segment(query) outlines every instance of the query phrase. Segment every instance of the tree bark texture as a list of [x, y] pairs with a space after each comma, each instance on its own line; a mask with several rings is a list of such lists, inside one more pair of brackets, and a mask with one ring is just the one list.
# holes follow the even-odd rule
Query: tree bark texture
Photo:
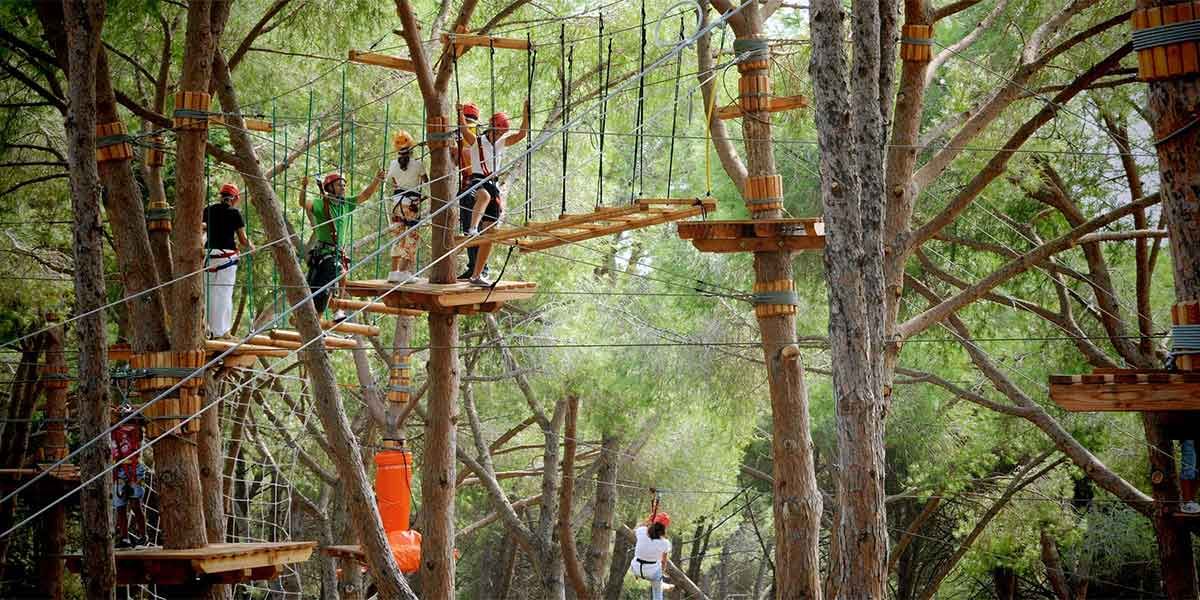
[[[422, 517], [424, 521], [421, 574], [423, 597], [435, 600], [450, 600], [454, 595], [454, 505], [456, 457], [456, 406], [459, 384], [458, 359], [458, 324], [456, 315], [431, 312], [428, 317], [430, 344], [428, 371], [429, 388], [425, 429], [425, 449], [421, 481]], [[431, 232], [433, 264], [429, 274], [431, 283], [452, 283], [457, 279], [453, 237], [457, 226], [457, 169], [448, 145], [430, 149], [430, 211], [437, 212]], [[403, 25], [404, 38], [414, 65], [426, 113], [432, 119], [439, 119], [450, 128], [457, 125], [457, 115], [449, 110], [445, 94], [453, 64], [443, 52], [438, 74], [435, 80], [411, 3], [406, 0], [396, 0], [397, 10]], [[456, 23], [466, 24], [475, 8], [475, 0], [465, 0]]]
[[827, 222], [824, 261], [830, 296], [830, 342], [837, 409], [839, 464], [837, 475], [839, 511], [836, 555], [839, 598], [884, 598], [887, 579], [887, 532], [884, 486], [884, 430], [885, 394], [883, 386], [883, 307], [873, 299], [883, 298], [883, 116], [879, 103], [880, 61], [880, 15], [891, 3], [853, 3], [853, 64], [847, 63], [842, 27], [844, 16], [840, 1], [824, 0], [813, 3], [812, 22], [814, 49], [810, 69], [814, 82], [818, 139], [821, 151], [821, 195]]
[[[337, 382], [328, 353], [317, 340], [323, 335], [313, 303], [308, 298], [307, 285], [294, 251], [290, 238], [279, 203], [263, 171], [240, 117], [231, 116], [230, 140], [239, 159], [254, 207], [258, 213], [290, 305], [297, 306], [291, 316], [307, 347], [300, 351], [300, 357], [309, 373], [311, 390], [333, 459], [346, 490], [349, 508], [359, 540], [368, 558], [368, 564], [382, 598], [416, 598], [400, 572], [383, 530], [371, 483], [364, 468], [362, 455], [340, 399]], [[237, 114], [241, 109], [223, 56], [218, 51], [213, 62], [221, 105], [225, 112]]]
[[100, 309], [105, 301], [100, 204], [101, 189], [96, 163], [95, 110], [96, 55], [102, 49], [100, 40], [106, 4], [103, 0], [64, 3], [64, 25], [67, 34], [69, 97], [65, 128], [67, 135], [69, 176], [75, 225], [73, 230], [75, 307], [78, 315], [77, 328], [79, 354], [77, 391], [79, 432], [84, 440], [99, 439], [82, 452], [79, 458], [81, 477], [85, 480], [96, 477], [95, 481], [82, 490], [81, 501], [84, 525], [81, 529], [84, 570], [82, 574], [86, 597], [97, 600], [115, 598], [116, 571], [111, 533], [113, 524], [109, 477], [107, 471], [110, 461], [107, 429], [109, 422], [107, 345], [104, 312]]
[[[63, 596], [64, 561], [61, 557], [66, 548], [67, 504], [59, 501], [42, 516], [42, 537], [39, 573], [42, 590], [46, 597], [55, 600], [61, 600]], [[49, 462], [67, 453], [66, 420], [68, 416], [67, 388], [43, 386], [45, 393], [44, 413], [47, 421], [45, 438], [42, 447], [46, 452], [45, 460]], [[67, 374], [63, 343], [65, 335], [64, 326], [58, 325], [46, 332], [46, 364], [50, 372]], [[46, 484], [42, 496], [46, 498], [58, 497], [64, 491], [61, 485]]]
[[571, 521], [572, 499], [574, 491], [576, 441], [576, 427], [578, 418], [579, 398], [572, 393], [567, 399], [567, 408], [563, 440], [563, 451], [561, 481], [559, 488], [559, 498], [557, 532], [562, 550], [561, 554], [568, 580], [574, 591], [575, 597], [581, 600], [591, 600], [592, 596], [588, 582], [579, 559]]
[[[798, 353], [789, 352], [797, 341], [793, 315], [758, 316], [768, 380], [773, 422], [772, 441], [774, 490], [774, 512], [776, 580], [779, 599], [816, 599], [821, 597], [819, 553], [821, 498], [815, 475], [804, 370]], [[750, 111], [742, 119], [747, 177], [776, 176], [770, 112]], [[755, 252], [754, 265], [756, 283], [792, 281], [791, 252]], [[762, 7], [757, 3], [748, 3], [731, 23], [739, 41], [766, 41]], [[743, 81], [769, 75], [769, 69], [748, 69], [740, 74]], [[781, 210], [753, 212], [755, 219], [780, 218]]]
[[[1200, 116], [1196, 113], [1200, 103], [1200, 77], [1192, 75], [1151, 82], [1148, 86], [1148, 113], [1155, 139], [1159, 165], [1160, 187], [1172, 255], [1176, 301], [1181, 302], [1200, 300], [1200, 151]], [[1164, 475], [1162, 483], [1152, 486], [1152, 492], [1158, 508], [1153, 519], [1158, 541], [1159, 561], [1167, 595], [1171, 599], [1193, 599], [1199, 597], [1196, 568], [1191, 538], [1170, 515], [1179, 499], [1174, 457], [1174, 445], [1165, 435], [1156, 415], [1142, 413], [1152, 469]], [[1168, 0], [1138, 0], [1138, 8], [1176, 4]]]
[[584, 561], [584, 570], [590, 581], [591, 594], [593, 598], [600, 598], [603, 591], [605, 576], [612, 556], [615, 510], [617, 497], [616, 488], [618, 472], [620, 438], [612, 434], [604, 434], [601, 441], [601, 452], [597, 471], [590, 540]]

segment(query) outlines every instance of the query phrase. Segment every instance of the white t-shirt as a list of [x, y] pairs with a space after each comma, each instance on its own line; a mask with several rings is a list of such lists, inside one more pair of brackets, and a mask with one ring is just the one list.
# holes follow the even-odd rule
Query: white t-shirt
[[670, 542], [667, 538], [651, 539], [648, 535], [648, 530], [646, 526], [642, 526], [635, 529], [636, 540], [635, 553], [635, 558], [644, 561], [660, 562], [663, 554], [670, 554], [672, 546]]
[[484, 135], [477, 137], [476, 144], [466, 149], [470, 152], [472, 174], [485, 175], [484, 165], [487, 165], [486, 174], [495, 175], [503, 164], [503, 155], [507, 145], [507, 138], [515, 133], [511, 131], [501, 136], [495, 145]]
[[414, 157], [409, 160], [407, 169], [402, 169], [399, 163], [399, 159], [393, 159], [390, 164], [385, 178], [393, 192], [404, 190], [418, 190], [421, 178], [425, 173], [425, 169], [423, 163]]

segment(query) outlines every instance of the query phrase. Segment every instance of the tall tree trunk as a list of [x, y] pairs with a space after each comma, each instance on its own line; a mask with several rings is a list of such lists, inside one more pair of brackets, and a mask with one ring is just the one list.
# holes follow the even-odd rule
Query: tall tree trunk
[[592, 518], [590, 541], [585, 557], [584, 570], [589, 578], [592, 597], [599, 598], [603, 591], [604, 583], [613, 545], [615, 510], [617, 497], [616, 486], [618, 471], [620, 439], [611, 433], [607, 433], [602, 436], [601, 451], [596, 477], [595, 502]]
[[[358, 538], [368, 558], [368, 564], [382, 598], [416, 598], [400, 572], [383, 530], [371, 483], [364, 468], [362, 455], [341, 401], [336, 379], [328, 353], [319, 344], [299, 354], [309, 374], [312, 392], [317, 401], [315, 406], [329, 444], [338, 473], [343, 477], [349, 506]], [[278, 201], [266, 178], [240, 117], [231, 117], [230, 140], [236, 154], [241, 161], [239, 168], [245, 175], [251, 198], [271, 247], [288, 302], [297, 308], [291, 314], [305, 344], [311, 344], [323, 335], [313, 303], [308, 298], [307, 287], [292, 245], [284, 240], [290, 239]], [[241, 110], [223, 55], [218, 52], [214, 60], [217, 89], [223, 111], [237, 115]]]
[[580, 562], [574, 537], [574, 530], [571, 524], [572, 500], [574, 489], [575, 471], [574, 467], [577, 444], [576, 430], [579, 400], [576, 395], [570, 394], [567, 399], [566, 417], [563, 438], [563, 451], [561, 481], [559, 488], [559, 498], [557, 530], [565, 572], [577, 598], [581, 600], [591, 600], [591, 595], [587, 580]]
[[[430, 344], [424, 462], [421, 471], [422, 517], [424, 521], [421, 574], [424, 597], [434, 600], [450, 600], [454, 595], [454, 507], [456, 456], [456, 405], [459, 386], [458, 357], [458, 323], [456, 314], [431, 312], [428, 317]], [[430, 281], [436, 284], [455, 283], [456, 266], [453, 240], [457, 225], [457, 165], [453, 163], [448, 143], [430, 149], [430, 210], [435, 213], [432, 231], [432, 265]], [[397, 10], [403, 25], [404, 38], [414, 65], [426, 113], [431, 121], [440, 120], [448, 133], [457, 122], [457, 113], [450, 110], [445, 94], [452, 65], [444, 53], [436, 81], [412, 6], [407, 0], [396, 0]], [[474, 10], [475, 0], [465, 0], [457, 22], [465, 25]]]
[[[67, 507], [65, 503], [59, 502], [49, 509], [42, 519], [41, 563], [39, 573], [43, 592], [48, 598], [59, 600], [63, 598], [64, 561], [60, 556], [65, 552]], [[45, 391], [45, 415], [47, 422], [46, 433], [42, 447], [46, 452], [45, 461], [50, 462], [65, 457], [68, 452], [65, 420], [68, 416], [67, 393], [66, 381], [57, 380], [53, 383], [45, 379], [42, 386]], [[63, 343], [65, 332], [62, 325], [58, 325], [47, 331], [46, 359], [47, 371], [56, 376], [66, 376], [67, 370]], [[46, 492], [43, 497], [55, 497], [63, 492], [63, 486], [56, 484], [44, 485]]]
[[[20, 468], [26, 464], [31, 418], [36, 403], [38, 382], [38, 361], [43, 349], [47, 344], [47, 336], [40, 335], [27, 340], [22, 344], [20, 361], [9, 385], [8, 404], [4, 419], [0, 424], [0, 466], [7, 468]], [[7, 531], [15, 522], [17, 498], [12, 499], [0, 505], [0, 531]], [[0, 580], [4, 580], [3, 576], [7, 563], [7, 553], [13, 536], [0, 538]]]
[[[1200, 301], [1200, 151], [1200, 127], [1196, 127], [1196, 107], [1200, 105], [1200, 78], [1191, 75], [1150, 82], [1148, 86], [1148, 109], [1159, 163], [1160, 185], [1172, 253], [1176, 302]], [[1197, 574], [1190, 535], [1170, 515], [1179, 501], [1178, 478], [1174, 462], [1174, 444], [1168, 439], [1159, 422], [1159, 416], [1152, 413], [1142, 413], [1152, 470], [1162, 474], [1161, 482], [1152, 486], [1152, 493], [1158, 509], [1153, 519], [1158, 545], [1159, 562], [1167, 596], [1172, 599], [1198, 598]], [[1175, 4], [1172, 0], [1138, 0], [1137, 7], [1142, 8]]]
[[78, 378], [78, 423], [81, 437], [86, 440], [100, 439], [81, 453], [79, 462], [82, 479], [97, 478], [80, 494], [83, 515], [82, 540], [85, 596], [90, 599], [114, 598], [116, 575], [112, 536], [112, 510], [109, 479], [105, 474], [110, 463], [106, 431], [109, 422], [107, 345], [103, 307], [105, 299], [100, 208], [100, 182], [96, 164], [95, 111], [96, 55], [101, 49], [100, 39], [106, 5], [103, 0], [64, 3], [64, 23], [67, 36], [69, 96], [65, 128], [67, 135], [69, 175], [75, 224], [73, 229], [75, 307], [79, 316], [77, 330], [79, 341]]
[[629, 536], [615, 535], [613, 542], [612, 557], [606, 582], [604, 586], [603, 600], [618, 600], [622, 595], [625, 574], [632, 560], [635, 547], [635, 540]]
[[[794, 315], [784, 314], [757, 317], [767, 372], [772, 413], [773, 499], [777, 593], [780, 599], [817, 599], [821, 597], [819, 553], [821, 494], [816, 482], [804, 371], [795, 345], [797, 341]], [[746, 172], [749, 177], [772, 177], [777, 175], [774, 156], [770, 112], [748, 111], [741, 120], [746, 156]], [[790, 251], [754, 253], [755, 283], [762, 284], [793, 280]], [[761, 4], [756, 2], [744, 4], [738, 17], [731, 22], [739, 42], [766, 43]], [[741, 77], [745, 83], [769, 74], [767, 67], [743, 70]], [[754, 211], [755, 219], [781, 218], [782, 210]], [[722, 3], [712, 2], [719, 10]]]
[[[225, 405], [223, 401], [205, 411], [200, 418], [200, 430], [197, 435], [197, 456], [203, 504], [202, 509], [206, 538], [209, 544], [218, 544], [226, 542], [226, 524], [222, 476], [224, 463], [221, 421], [221, 411]], [[220, 386], [210, 371], [204, 375], [205, 399], [216, 399], [220, 391]], [[213, 586], [212, 595], [213, 599], [232, 598], [232, 587], [227, 585]]]
[[822, 0], [813, 3], [812, 20], [814, 50], [810, 67], [814, 82], [824, 213], [827, 220], [825, 257], [826, 278], [830, 291], [830, 335], [838, 429], [839, 467], [837, 475], [839, 505], [837, 563], [830, 568], [838, 575], [839, 595], [849, 598], [881, 598], [886, 594], [888, 537], [884, 499], [884, 413], [882, 349], [884, 308], [872, 299], [883, 297], [883, 164], [884, 116], [880, 96], [886, 70], [881, 65], [881, 24], [892, 11], [890, 2], [875, 3], [859, 1], [853, 3], [853, 68], [845, 60], [842, 26], [844, 15], [840, 1]]

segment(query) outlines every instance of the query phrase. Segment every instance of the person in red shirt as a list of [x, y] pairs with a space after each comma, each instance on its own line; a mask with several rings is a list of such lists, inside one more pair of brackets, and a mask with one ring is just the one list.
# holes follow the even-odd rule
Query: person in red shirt
[[[145, 543], [145, 516], [142, 503], [146, 488], [141, 483], [146, 473], [146, 467], [140, 463], [140, 450], [142, 443], [142, 431], [140, 418], [135, 418], [120, 425], [111, 432], [112, 446], [112, 459], [116, 465], [113, 472], [114, 481], [113, 502], [117, 514], [116, 523], [116, 544], [118, 548], [139, 546]], [[125, 404], [120, 407], [119, 414], [122, 419], [132, 413], [132, 406]], [[133, 535], [129, 536], [129, 512], [133, 513]]]

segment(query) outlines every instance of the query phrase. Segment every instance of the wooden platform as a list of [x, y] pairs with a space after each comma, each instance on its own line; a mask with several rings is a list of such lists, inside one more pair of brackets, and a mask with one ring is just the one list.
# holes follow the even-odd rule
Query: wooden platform
[[443, 313], [470, 314], [481, 312], [496, 312], [504, 302], [531, 298], [536, 293], [537, 283], [514, 281], [501, 281], [493, 288], [473, 286], [465, 282], [450, 284], [411, 283], [398, 285], [383, 279], [347, 281], [346, 289], [350, 295], [362, 297], [381, 298], [387, 306]]
[[759, 252], [785, 250], [810, 250], [823, 248], [825, 244], [823, 219], [819, 218], [795, 219], [731, 220], [687, 222], [678, 224], [678, 234], [681, 239], [691, 240], [694, 246], [702, 252], [727, 253], [732, 252]]
[[326, 555], [334, 558], [355, 560], [364, 564], [366, 563], [366, 556], [360, 545], [336, 545], [334, 546], [326, 546], [321, 548], [321, 552]]
[[[769, 107], [767, 111], [772, 113], [808, 107], [808, 98], [802, 95], [796, 95], [794, 96], [779, 96], [771, 98]], [[744, 114], [739, 102], [736, 101], [728, 105], [722, 107], [717, 110], [717, 117], [722, 120], [726, 120], [740, 117]]]
[[474, 246], [486, 243], [499, 243], [515, 245], [522, 251], [537, 251], [622, 232], [685, 219], [715, 211], [717, 202], [712, 198], [652, 198], [638, 200], [634, 203], [598, 209], [589, 213], [564, 215], [553, 221], [530, 222], [520, 226], [503, 227], [488, 231], [474, 238], [458, 237], [455, 241], [455, 245]]
[[[195, 549], [171, 550], [155, 547], [116, 551], [117, 585], [146, 584], [183, 584], [201, 581], [212, 583], [234, 583], [275, 578], [283, 565], [307, 561], [317, 542], [280, 542], [272, 543], [211, 544]], [[83, 557], [77, 554], [65, 556], [67, 568], [78, 573]]]
[[0, 469], [0, 485], [25, 481], [34, 477], [45, 471], [49, 470], [49, 478], [62, 482], [80, 482], [80, 472], [77, 465], [70, 463], [65, 463], [56, 468], [50, 469], [53, 463], [45, 463], [29, 467]]
[[1157, 370], [1120, 369], [1100, 369], [1092, 374], [1082, 375], [1056, 375], [1050, 377], [1050, 398], [1064, 410], [1075, 412], [1102, 412], [1125, 411], [1139, 412], [1180, 411], [1200, 411], [1200, 372], [1188, 372]]
[[415, 72], [415, 67], [411, 59], [368, 52], [363, 52], [352, 49], [348, 51], [348, 61], [353, 63], [384, 67], [411, 72]]

